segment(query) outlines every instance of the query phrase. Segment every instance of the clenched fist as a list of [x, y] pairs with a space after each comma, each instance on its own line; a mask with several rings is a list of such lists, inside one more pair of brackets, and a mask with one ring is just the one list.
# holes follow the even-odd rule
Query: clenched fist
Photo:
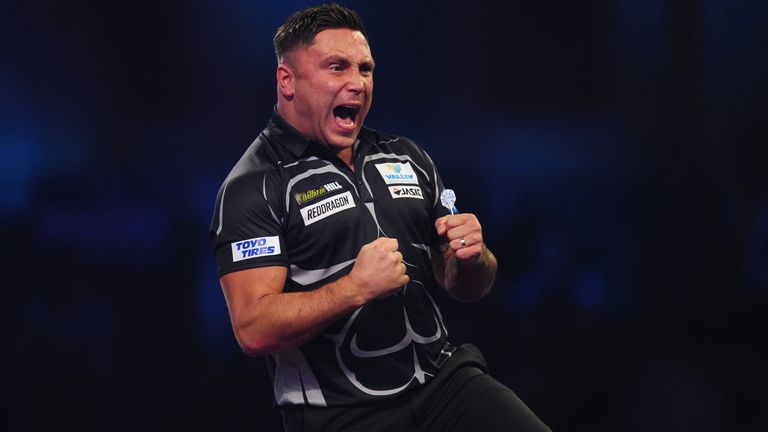
[[463, 214], [450, 215], [442, 217], [436, 220], [435, 225], [438, 235], [446, 237], [449, 242], [449, 247], [453, 251], [455, 258], [461, 262], [472, 265], [480, 263], [482, 256], [484, 244], [482, 232], [482, 228], [476, 216], [470, 213], [461, 213]]
[[379, 238], [374, 241], [363, 246], [358, 254], [355, 264], [348, 276], [352, 280], [354, 285], [368, 301], [388, 295], [405, 285], [409, 282], [409, 278], [406, 274], [406, 267], [403, 261], [403, 256], [398, 250], [398, 240], [388, 238]]

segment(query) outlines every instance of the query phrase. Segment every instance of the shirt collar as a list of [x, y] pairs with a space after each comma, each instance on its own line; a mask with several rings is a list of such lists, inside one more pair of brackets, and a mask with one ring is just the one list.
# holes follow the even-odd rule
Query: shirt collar
[[268, 125], [271, 136], [276, 139], [278, 143], [292, 154], [294, 158], [299, 158], [304, 154], [310, 144], [313, 140], [305, 136], [293, 127], [284, 119], [280, 116], [276, 109], [274, 109]]

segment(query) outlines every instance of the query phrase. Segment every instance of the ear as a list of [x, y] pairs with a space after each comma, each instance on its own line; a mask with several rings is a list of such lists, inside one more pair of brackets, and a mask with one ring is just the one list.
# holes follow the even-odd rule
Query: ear
[[291, 99], [295, 93], [294, 82], [295, 73], [285, 62], [278, 65], [276, 73], [276, 79], [279, 93], [286, 99]]

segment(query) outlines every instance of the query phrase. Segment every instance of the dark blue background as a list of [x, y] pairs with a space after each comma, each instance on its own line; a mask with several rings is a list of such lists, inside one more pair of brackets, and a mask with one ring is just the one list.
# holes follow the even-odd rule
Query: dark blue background
[[[454, 342], [474, 342], [485, 352], [494, 375], [513, 389], [555, 430], [697, 431], [766, 429], [764, 354], [768, 284], [768, 116], [768, 3], [757, 1], [414, 1], [395, 0], [384, 2], [349, 2], [366, 20], [377, 67], [374, 106], [366, 124], [377, 129], [407, 135], [421, 143], [436, 161], [447, 185], [456, 189], [459, 209], [477, 213], [501, 266], [495, 293], [478, 304], [464, 305], [445, 300], [445, 314]], [[309, 2], [177, 1], [160, 2], [15, 1], [0, 8], [0, 198], [2, 289], [1, 429], [6, 430], [162, 430], [278, 430], [265, 363], [245, 357], [234, 342], [206, 236], [216, 190], [241, 153], [264, 126], [275, 101], [273, 31], [290, 13]]]

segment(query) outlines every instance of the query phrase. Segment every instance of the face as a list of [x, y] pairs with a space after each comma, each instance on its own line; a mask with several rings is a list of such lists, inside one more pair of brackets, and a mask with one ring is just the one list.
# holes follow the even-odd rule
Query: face
[[295, 118], [289, 120], [301, 132], [309, 137], [325, 143], [339, 152], [352, 149], [372, 103], [374, 62], [367, 41], [361, 32], [348, 29], [328, 29], [316, 34], [313, 45], [298, 48], [286, 56], [286, 62], [293, 72], [293, 102]]

